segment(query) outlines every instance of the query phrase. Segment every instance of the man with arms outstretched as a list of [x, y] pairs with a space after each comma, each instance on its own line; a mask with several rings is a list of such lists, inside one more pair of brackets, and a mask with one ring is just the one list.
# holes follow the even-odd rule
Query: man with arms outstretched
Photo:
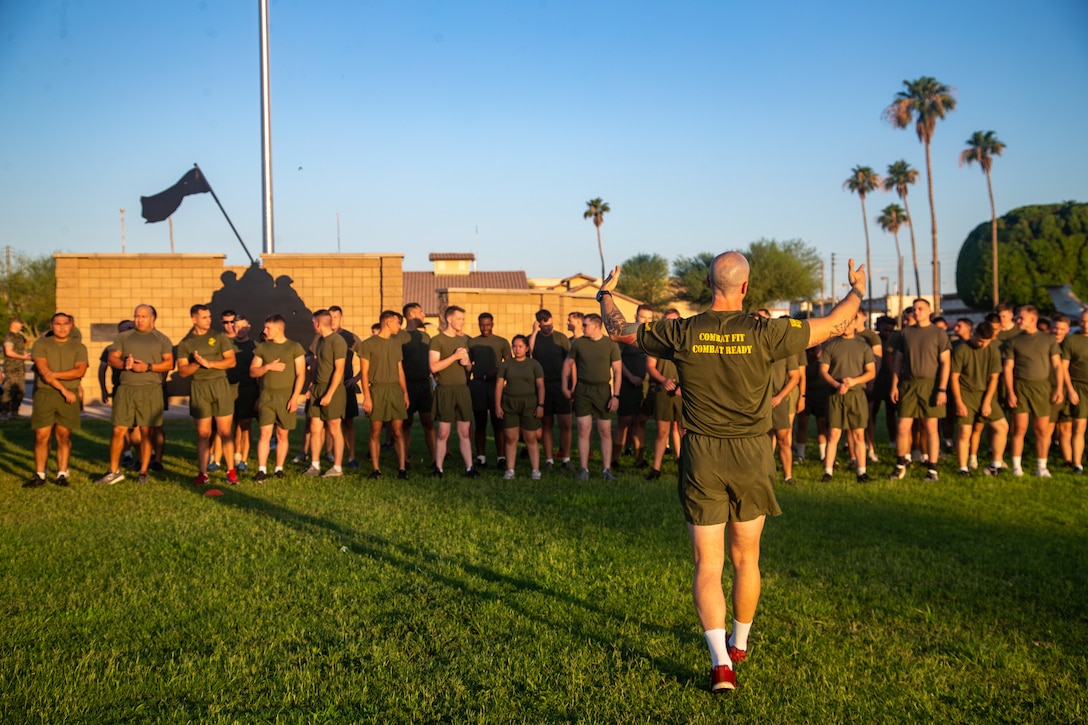
[[[683, 415], [687, 431], [681, 446], [679, 493], [692, 542], [695, 567], [693, 596], [711, 655], [710, 691], [723, 692], [736, 688], [733, 666], [747, 657], [747, 639], [760, 594], [759, 550], [765, 516], [781, 514], [773, 489], [775, 472], [768, 430], [770, 423], [770, 367], [776, 359], [787, 357], [842, 333], [853, 321], [863, 295], [865, 272], [849, 263], [850, 292], [826, 317], [805, 321], [789, 319], [758, 320], [744, 312], [744, 299], [748, 290], [749, 264], [742, 254], [729, 251], [714, 258], [707, 280], [713, 294], [710, 310], [683, 320], [663, 320], [645, 325], [629, 325], [610, 297], [620, 275], [618, 266], [605, 281], [598, 296], [610, 336], [616, 341], [636, 341], [649, 355], [675, 360], [683, 393]], [[726, 602], [722, 581], [727, 541], [734, 572], [733, 595], [734, 617], [732, 638], [726, 634]]]

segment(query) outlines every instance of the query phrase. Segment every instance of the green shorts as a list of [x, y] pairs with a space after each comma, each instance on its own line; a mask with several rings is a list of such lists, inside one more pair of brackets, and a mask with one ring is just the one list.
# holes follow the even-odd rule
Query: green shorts
[[[977, 423], [991, 423], [1004, 418], [1004, 412], [995, 394], [991, 401], [991, 411], [988, 416], [984, 416], [981, 411], [983, 396], [982, 392], [965, 391], [961, 390], [961, 396], [968, 413], [968, 416], [957, 416], [957, 426], [972, 426]], [[949, 410], [953, 409], [955, 405], [949, 404]]]
[[553, 415], [567, 415], [571, 414], [571, 401], [563, 395], [561, 381], [550, 382], [545, 380], [544, 415], [548, 416]]
[[642, 412], [644, 396], [644, 390], [642, 385], [634, 385], [624, 379], [621, 384], [620, 388], [619, 403], [617, 411], [618, 415], [624, 417], [637, 415]]
[[790, 428], [789, 418], [790, 410], [788, 395], [779, 405], [772, 408], [772, 430], [784, 430]]
[[868, 401], [862, 387], [851, 387], [844, 396], [835, 392], [828, 399], [828, 427], [843, 430], [855, 430], [867, 428], [868, 422]]
[[1014, 390], [1017, 400], [1017, 406], [1009, 412], [1016, 414], [1029, 414], [1033, 418], [1050, 418], [1055, 408], [1051, 401], [1053, 393], [1050, 382], [1046, 380], [1038, 381], [1014, 380]]
[[1073, 386], [1079, 397], [1079, 401], [1077, 405], [1069, 404], [1069, 413], [1071, 418], [1076, 419], [1084, 419], [1088, 418], [1088, 383], [1081, 383], [1074, 381]]
[[431, 381], [428, 377], [427, 379], [415, 380], [410, 379], [406, 381], [409, 398], [408, 415], [415, 414], [416, 412], [431, 413], [433, 406], [433, 386]]
[[162, 386], [157, 384], [149, 385], [132, 385], [126, 384], [119, 387], [113, 400], [111, 420], [113, 426], [130, 428], [135, 426], [146, 427], [158, 427], [163, 425], [164, 399]]
[[775, 471], [770, 439], [764, 435], [746, 438], [719, 439], [689, 432], [682, 438], [678, 491], [686, 520], [692, 524], [701, 526], [753, 520], [763, 515], [780, 516], [781, 510], [776, 499], [773, 486]]
[[946, 406], [936, 406], [936, 390], [935, 381], [931, 379], [912, 379], [910, 380], [901, 380], [899, 384], [899, 391], [898, 416], [902, 418], [917, 419], [942, 418], [946, 417]]
[[277, 391], [262, 391], [258, 399], [256, 416], [260, 427], [272, 425], [277, 425], [282, 429], [290, 431], [296, 428], [298, 418], [296, 408], [293, 404], [289, 411], [287, 405], [292, 399], [292, 390]]
[[682, 408], [682, 400], [681, 396], [670, 393], [662, 389], [655, 394], [655, 404], [654, 417], [659, 422], [677, 422], [681, 421]]
[[226, 376], [208, 381], [202, 381], [194, 380], [191, 385], [190, 398], [190, 416], [195, 419], [201, 419], [232, 416], [234, 411], [234, 395]]
[[81, 425], [81, 402], [78, 396], [71, 404], [67, 403], [61, 393], [54, 388], [38, 381], [33, 397], [33, 404], [31, 418], [31, 429], [36, 430], [57, 425], [72, 431], [79, 430]]
[[572, 407], [574, 416], [579, 417], [589, 416], [600, 419], [610, 418], [611, 414], [607, 409], [611, 394], [611, 387], [610, 383], [594, 384], [578, 382], [573, 393]]
[[372, 422], [376, 421], [381, 422], [396, 420], [405, 420], [407, 416], [407, 410], [404, 400], [404, 393], [399, 384], [392, 383], [388, 384], [372, 384], [370, 388], [371, 399], [373, 406], [369, 418]]
[[504, 429], [522, 428], [526, 430], [533, 431], [540, 429], [542, 421], [535, 416], [537, 401], [536, 394], [515, 397], [504, 394], [502, 398], [502, 407], [504, 414], [502, 421]]
[[340, 384], [334, 392], [328, 405], [323, 407], [318, 404], [324, 395], [327, 389], [315, 385], [312, 391], [306, 409], [307, 418], [318, 418], [323, 421], [335, 420], [344, 418], [347, 399], [345, 387]]
[[483, 411], [491, 411], [494, 409], [495, 381], [479, 380], [474, 379], [469, 382], [469, 386], [472, 402], [473, 410], [478, 412]]
[[790, 392], [787, 397], [789, 405], [789, 416], [795, 416], [797, 411], [798, 403], [800, 399], [800, 386], [795, 386]]
[[238, 388], [234, 406], [234, 417], [238, 420], [252, 420], [255, 416], [256, 408], [260, 392], [260, 389], [254, 385], [247, 385], [243, 386], [239, 385]]
[[435, 388], [432, 413], [435, 421], [447, 423], [465, 422], [474, 420], [471, 394], [467, 385], [458, 385], [446, 386], [440, 385]]

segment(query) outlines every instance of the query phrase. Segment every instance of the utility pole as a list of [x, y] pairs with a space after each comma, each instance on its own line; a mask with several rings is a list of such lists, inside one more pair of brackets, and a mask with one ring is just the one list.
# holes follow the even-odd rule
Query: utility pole
[[120, 207], [121, 240], [122, 254], [126, 254], [125, 233], [125, 222], [124, 217], [125, 209]]
[[337, 238], [337, 253], [340, 254], [341, 250], [340, 220], [340, 215], [338, 211], [336, 214]]
[[831, 257], [830, 287], [831, 294], [834, 298], [835, 292], [835, 285], [834, 281], [835, 277], [835, 262], [836, 254], [832, 252]]
[[172, 215], [168, 217], [169, 228], [170, 248], [170, 253], [174, 255], [174, 233], [173, 228]]
[[825, 267], [824, 262], [821, 258], [820, 264], [821, 270], [821, 316], [826, 315], [826, 290], [825, 283], [826, 279], [825, 274]]

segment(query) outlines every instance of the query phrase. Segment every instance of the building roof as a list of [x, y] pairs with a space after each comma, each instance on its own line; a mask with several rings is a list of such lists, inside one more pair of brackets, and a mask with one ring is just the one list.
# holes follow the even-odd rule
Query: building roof
[[421, 303], [425, 316], [438, 316], [442, 312], [439, 308], [439, 299], [436, 290], [449, 288], [502, 289], [522, 290], [530, 288], [524, 271], [500, 271], [474, 272], [458, 275], [436, 274], [432, 272], [420, 272], [404, 271], [403, 276], [404, 304], [415, 302]]
[[428, 257], [429, 261], [475, 261], [475, 254], [470, 252], [460, 253], [430, 253]]

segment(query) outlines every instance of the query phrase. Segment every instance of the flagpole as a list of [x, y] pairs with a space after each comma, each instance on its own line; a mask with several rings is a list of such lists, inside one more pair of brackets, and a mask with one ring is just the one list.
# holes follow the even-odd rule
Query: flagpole
[[255, 265], [256, 263], [232, 222], [207, 179], [206, 175], [204, 175], [198, 164], [194, 163], [194, 167], [198, 170], [205, 183], [208, 187], [208, 189], [227, 221], [250, 261], [251, 265]]
[[263, 239], [263, 254], [274, 254], [273, 198], [272, 187], [270, 101], [269, 58], [269, 33], [268, 0], [259, 0], [261, 107], [262, 183]]
[[172, 213], [168, 218], [169, 227], [170, 253], [173, 254], [175, 253], [174, 238], [172, 217]]

